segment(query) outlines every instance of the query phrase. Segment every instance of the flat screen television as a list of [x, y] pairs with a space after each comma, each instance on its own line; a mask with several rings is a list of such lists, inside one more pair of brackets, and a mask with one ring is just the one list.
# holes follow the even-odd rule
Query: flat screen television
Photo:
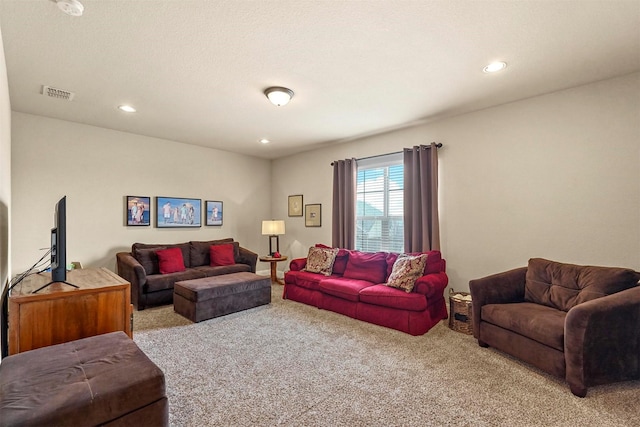
[[57, 202], [55, 210], [54, 221], [54, 227], [51, 231], [51, 268], [52, 282], [66, 282], [66, 196], [65, 196]]

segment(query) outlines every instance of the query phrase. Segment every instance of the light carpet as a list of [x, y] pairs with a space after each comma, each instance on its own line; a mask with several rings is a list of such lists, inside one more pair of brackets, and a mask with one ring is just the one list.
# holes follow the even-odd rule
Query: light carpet
[[273, 285], [271, 304], [195, 324], [173, 312], [171, 305], [134, 313], [134, 340], [165, 373], [172, 426], [563, 426], [640, 426], [640, 380], [590, 388], [587, 397], [582, 399], [572, 395], [566, 383], [495, 350], [480, 348], [472, 337], [449, 329], [446, 322], [441, 322], [425, 335], [416, 337], [281, 298], [282, 287]]

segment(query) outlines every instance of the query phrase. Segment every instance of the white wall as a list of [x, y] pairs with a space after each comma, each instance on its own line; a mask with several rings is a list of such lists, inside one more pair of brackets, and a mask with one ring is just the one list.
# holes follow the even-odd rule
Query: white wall
[[[318, 242], [331, 243], [331, 161], [351, 157], [357, 158], [398, 151], [403, 148], [435, 141], [445, 144], [439, 151], [441, 242], [443, 255], [447, 260], [450, 285], [457, 290], [468, 290], [468, 280], [525, 265], [530, 257], [544, 257], [562, 262], [630, 267], [640, 271], [640, 80], [640, 72], [630, 75], [549, 94], [467, 114], [280, 159], [273, 162], [273, 212], [275, 217], [286, 219], [287, 234], [280, 240], [283, 252], [293, 257], [305, 256], [309, 246]], [[291, 194], [304, 194], [304, 203], [323, 203], [322, 229], [305, 228], [303, 218], [286, 218], [286, 197]]]
[[[267, 253], [268, 241], [261, 234], [261, 220], [270, 217], [271, 162], [267, 160], [59, 120], [14, 112], [12, 119], [13, 129], [12, 164], [12, 256], [14, 273], [30, 267], [43, 253], [42, 248], [48, 248], [55, 204], [63, 195], [67, 195], [67, 261], [81, 261], [83, 266], [106, 267], [115, 271], [115, 253], [129, 249], [133, 242], [166, 243], [233, 237], [243, 246], [260, 254]], [[151, 221], [155, 223], [155, 196], [198, 198], [223, 201], [224, 226], [186, 229], [125, 226], [125, 199], [127, 195], [152, 197]]]
[[9, 267], [11, 262], [11, 256], [9, 250], [11, 240], [10, 236], [11, 182], [11, 111], [6, 66], [1, 31], [0, 34], [0, 293], [3, 288], [7, 279], [11, 274]]

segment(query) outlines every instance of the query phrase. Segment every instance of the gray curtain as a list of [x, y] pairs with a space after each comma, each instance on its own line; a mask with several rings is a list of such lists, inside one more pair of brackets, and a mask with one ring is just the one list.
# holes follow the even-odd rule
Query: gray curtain
[[404, 242], [405, 252], [419, 252], [440, 249], [439, 223], [438, 208], [438, 159], [436, 143], [432, 143], [428, 146], [424, 145], [403, 149], [404, 169]]
[[356, 211], [355, 207], [356, 199], [356, 179], [357, 167], [356, 158], [333, 161], [333, 199], [332, 222], [332, 246], [340, 248], [351, 249], [355, 249], [355, 231]]

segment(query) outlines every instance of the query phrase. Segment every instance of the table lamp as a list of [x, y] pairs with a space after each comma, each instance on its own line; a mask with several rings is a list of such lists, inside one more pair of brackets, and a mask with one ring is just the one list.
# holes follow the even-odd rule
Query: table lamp
[[[262, 220], [262, 235], [269, 235], [269, 256], [273, 256], [277, 252], [279, 252], [279, 235], [285, 235], [285, 225], [284, 220]], [[276, 251], [273, 250], [273, 243], [274, 237], [276, 244]]]

